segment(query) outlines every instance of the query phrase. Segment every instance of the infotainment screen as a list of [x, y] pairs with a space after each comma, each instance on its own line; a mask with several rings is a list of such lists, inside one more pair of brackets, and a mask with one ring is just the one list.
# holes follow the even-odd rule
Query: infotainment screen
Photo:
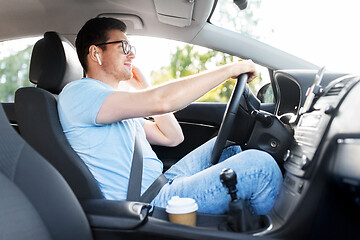
[[312, 85], [308, 89], [306, 93], [306, 95], [307, 97], [303, 106], [300, 110], [300, 114], [302, 114], [308, 111], [312, 105], [314, 98], [320, 87], [320, 84], [323, 77], [325, 71], [325, 67], [322, 67], [317, 73], [315, 77], [315, 79]]

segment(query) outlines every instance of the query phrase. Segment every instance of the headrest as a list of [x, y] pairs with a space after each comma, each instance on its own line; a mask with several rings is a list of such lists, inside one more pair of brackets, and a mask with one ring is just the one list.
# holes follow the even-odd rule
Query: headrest
[[55, 32], [46, 32], [43, 38], [38, 41], [34, 46], [32, 53], [30, 65], [29, 78], [32, 83], [37, 84], [37, 87], [44, 89], [54, 94], [59, 94], [66, 84], [74, 80], [81, 79], [83, 75], [83, 69], [78, 59], [76, 51], [72, 44], [66, 39]]

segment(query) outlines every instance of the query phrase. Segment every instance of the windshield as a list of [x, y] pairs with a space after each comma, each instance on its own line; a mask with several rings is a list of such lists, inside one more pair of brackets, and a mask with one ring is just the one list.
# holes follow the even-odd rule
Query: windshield
[[360, 63], [359, 59], [360, 51], [360, 32], [356, 26], [360, 21], [359, 7], [360, 3], [356, 0], [345, 0], [341, 1], [335, 0], [301, 0], [296, 1], [290, 0], [248, 0], [248, 6], [246, 10], [240, 11], [233, 2], [233, 0], [218, 0], [216, 8], [210, 20], [214, 24], [244, 34], [306, 60], [320, 66], [325, 66], [330, 70], [356, 73], [360, 73]]

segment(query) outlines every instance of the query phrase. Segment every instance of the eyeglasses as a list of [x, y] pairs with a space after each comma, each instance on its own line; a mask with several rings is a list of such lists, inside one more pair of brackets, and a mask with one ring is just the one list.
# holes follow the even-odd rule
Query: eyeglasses
[[104, 45], [120, 43], [122, 44], [122, 48], [125, 55], [129, 55], [131, 52], [135, 55], [136, 55], [136, 51], [135, 47], [131, 45], [125, 40], [120, 40], [118, 41], [107, 42], [103, 43], [95, 44], [95, 46], [100, 46]]

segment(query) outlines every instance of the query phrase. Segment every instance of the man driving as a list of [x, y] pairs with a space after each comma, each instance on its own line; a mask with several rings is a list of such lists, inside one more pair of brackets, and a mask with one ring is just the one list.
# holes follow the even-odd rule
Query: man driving
[[[95, 18], [89, 20], [77, 34], [76, 47], [79, 59], [84, 69], [86, 77], [70, 83], [65, 87], [59, 96], [58, 105], [59, 116], [65, 134], [71, 145], [87, 166], [96, 179], [105, 198], [116, 200], [126, 200], [134, 147], [135, 136], [140, 143], [143, 154], [143, 170], [141, 188], [142, 194], [163, 173], [163, 166], [150, 145], [175, 146], [181, 143], [184, 139], [181, 127], [172, 113], [185, 107], [229, 78], [235, 78], [239, 75], [245, 73], [249, 74], [248, 83], [256, 77], [255, 64], [250, 60], [226, 64], [215, 69], [179, 79], [154, 87], [149, 84], [139, 70], [131, 65], [135, 55], [135, 49], [130, 43], [126, 35], [126, 25], [117, 19], [109, 18]], [[212, 165], [209, 160], [215, 140], [214, 138], [188, 154], [164, 173], [168, 181], [152, 201], [154, 206], [165, 207], [171, 196], [189, 197], [195, 199], [199, 207], [199, 212], [221, 214], [228, 210], [229, 197], [219, 178], [219, 174], [223, 168], [232, 168], [237, 175], [238, 196], [242, 199], [248, 201], [255, 214], [265, 214], [272, 208], [282, 181], [282, 174], [274, 159], [265, 152], [257, 150], [242, 151], [239, 146], [232, 146], [224, 149], [218, 164]], [[118, 90], [118, 84], [123, 81], [132, 86], [136, 91]], [[153, 121], [143, 119], [149, 116], [153, 117]]]

